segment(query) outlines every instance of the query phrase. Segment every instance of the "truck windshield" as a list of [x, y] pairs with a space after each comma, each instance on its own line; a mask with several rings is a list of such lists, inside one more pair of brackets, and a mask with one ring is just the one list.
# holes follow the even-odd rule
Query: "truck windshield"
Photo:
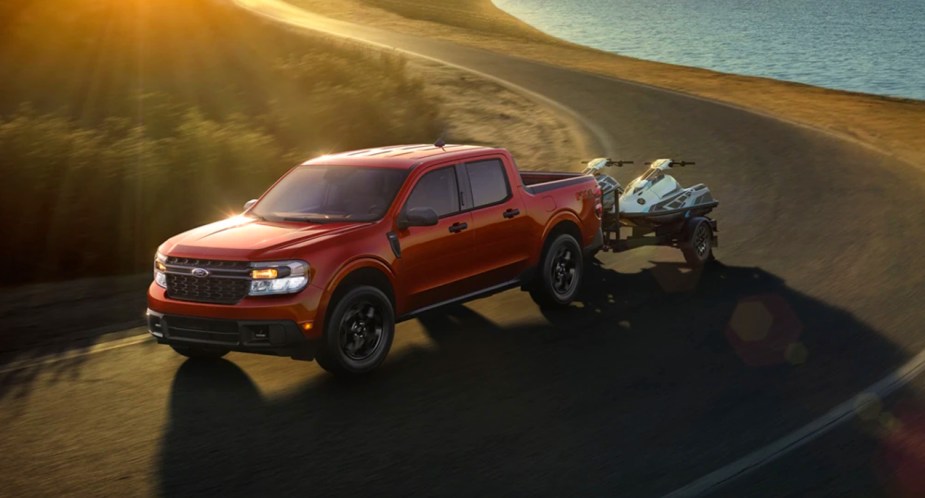
[[318, 223], [345, 221], [374, 221], [383, 217], [407, 175], [407, 171], [403, 169], [375, 168], [322, 165], [302, 165], [292, 171], [266, 193], [248, 214], [272, 221], [300, 221]]

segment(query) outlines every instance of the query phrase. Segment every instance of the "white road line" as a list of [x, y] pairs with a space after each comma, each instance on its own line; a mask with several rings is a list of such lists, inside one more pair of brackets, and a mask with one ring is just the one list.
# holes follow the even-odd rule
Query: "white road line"
[[137, 335], [94, 345], [87, 349], [73, 351], [60, 355], [48, 355], [15, 362], [0, 368], [0, 374], [47, 365], [70, 360], [84, 356], [140, 344], [153, 340], [144, 327], [137, 328], [142, 335]]
[[836, 406], [827, 413], [788, 435], [714, 471], [680, 488], [665, 495], [666, 498], [676, 498], [702, 496], [716, 491], [723, 486], [737, 480], [818, 438], [855, 416], [858, 405], [872, 395], [881, 399], [886, 397], [907, 384], [925, 369], [925, 349], [899, 368], [855, 396]]

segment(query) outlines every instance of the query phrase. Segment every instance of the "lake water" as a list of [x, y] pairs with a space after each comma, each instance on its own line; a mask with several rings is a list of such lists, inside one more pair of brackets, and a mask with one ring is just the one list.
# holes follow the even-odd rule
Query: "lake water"
[[638, 58], [711, 69], [726, 72], [801, 82], [824, 87], [925, 100], [925, 0], [493, 0], [498, 7], [551, 35], [585, 45]]

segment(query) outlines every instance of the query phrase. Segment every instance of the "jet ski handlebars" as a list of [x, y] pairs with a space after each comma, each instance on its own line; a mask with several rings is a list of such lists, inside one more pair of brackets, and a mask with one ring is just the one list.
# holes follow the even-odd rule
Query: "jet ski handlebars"
[[582, 161], [583, 164], [587, 164], [587, 166], [583, 172], [583, 174], [595, 176], [599, 176], [603, 174], [603, 169], [607, 167], [614, 166], [621, 167], [626, 164], [633, 164], [633, 161], [625, 160], [613, 160], [609, 158], [602, 158], [597, 158], [587, 161]]

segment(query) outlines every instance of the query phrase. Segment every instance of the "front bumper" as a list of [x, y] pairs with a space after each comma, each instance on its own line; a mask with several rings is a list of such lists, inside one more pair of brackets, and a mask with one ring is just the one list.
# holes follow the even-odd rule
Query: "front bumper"
[[148, 330], [158, 343], [176, 345], [204, 345], [242, 352], [292, 357], [296, 359], [309, 360], [314, 358], [314, 348], [315, 342], [304, 336], [294, 320], [242, 320], [186, 316], [161, 313], [148, 309], [147, 314]]
[[167, 296], [165, 289], [152, 282], [149, 286], [147, 299], [148, 309], [163, 315], [191, 317], [211, 319], [224, 319], [242, 321], [291, 321], [301, 326], [311, 323], [311, 327], [302, 334], [311, 340], [321, 338], [323, 318], [322, 304], [323, 290], [310, 284], [301, 292], [296, 294], [275, 296], [246, 297], [236, 304], [217, 304], [186, 301], [171, 298]]

